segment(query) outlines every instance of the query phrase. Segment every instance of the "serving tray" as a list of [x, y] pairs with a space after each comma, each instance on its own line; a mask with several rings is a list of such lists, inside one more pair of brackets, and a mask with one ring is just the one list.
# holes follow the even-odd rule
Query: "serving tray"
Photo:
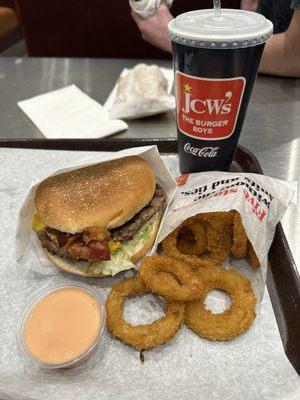
[[[280, 223], [277, 226], [274, 239], [269, 254], [269, 263], [270, 267], [268, 271], [267, 281], [267, 285], [282, 341], [286, 354], [299, 375], [300, 373], [300, 283], [298, 271], [286, 238]], [[166, 139], [159, 139], [54, 139], [50, 140], [42, 139], [18, 139], [14, 140], [6, 139], [0, 139], [0, 147], [15, 148], [41, 149], [45, 150], [118, 151], [126, 148], [151, 145], [156, 145], [161, 153], [177, 153], [177, 140], [172, 138]], [[232, 171], [244, 172], [262, 174], [263, 172], [259, 163], [255, 156], [245, 148], [239, 145], [237, 149], [232, 167]]]

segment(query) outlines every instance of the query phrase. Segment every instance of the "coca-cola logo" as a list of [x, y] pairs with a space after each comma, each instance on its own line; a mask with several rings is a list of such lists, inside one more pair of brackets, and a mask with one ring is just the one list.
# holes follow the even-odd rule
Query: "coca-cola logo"
[[185, 152], [193, 155], [194, 156], [200, 157], [203, 158], [212, 158], [216, 157], [219, 149], [219, 147], [208, 147], [210, 146], [199, 148], [194, 146], [189, 143], [186, 143], [184, 146], [184, 150]]
[[212, 79], [196, 77], [177, 72], [176, 77], [177, 120], [180, 131], [189, 136], [199, 138], [206, 140], [218, 140], [230, 137], [234, 131], [236, 124], [246, 81], [244, 77], [240, 77], [228, 79]]

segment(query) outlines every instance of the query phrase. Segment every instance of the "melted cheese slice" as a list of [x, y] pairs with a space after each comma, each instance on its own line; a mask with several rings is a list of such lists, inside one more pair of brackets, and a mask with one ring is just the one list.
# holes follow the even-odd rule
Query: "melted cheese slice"
[[32, 217], [32, 229], [37, 233], [41, 231], [46, 228], [46, 224], [42, 221], [38, 214], [35, 212]]

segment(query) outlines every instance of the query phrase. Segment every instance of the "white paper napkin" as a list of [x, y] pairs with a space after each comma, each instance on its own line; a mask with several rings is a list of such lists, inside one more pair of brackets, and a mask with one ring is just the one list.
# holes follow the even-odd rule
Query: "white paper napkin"
[[76, 85], [71, 85], [66, 87], [22, 101], [18, 102], [18, 105], [29, 118], [40, 130], [45, 137], [50, 139], [59, 138], [101, 138], [127, 129], [128, 125], [124, 121], [116, 119], [110, 120], [108, 111], [97, 102], [84, 93]]

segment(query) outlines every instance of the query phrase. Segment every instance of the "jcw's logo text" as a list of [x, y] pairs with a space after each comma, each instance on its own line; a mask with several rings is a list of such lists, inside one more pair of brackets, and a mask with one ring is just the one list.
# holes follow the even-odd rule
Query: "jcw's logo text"
[[229, 79], [212, 79], [195, 77], [177, 72], [176, 77], [177, 118], [178, 126], [181, 132], [188, 136], [194, 137], [206, 140], [219, 140], [228, 138], [233, 134], [237, 121], [245, 85], [245, 78], [240, 77]]
[[194, 156], [202, 158], [214, 158], [216, 157], [218, 153], [219, 147], [206, 147], [200, 148], [193, 146], [189, 143], [186, 143], [184, 146], [184, 151], [189, 154], [191, 154]]
[[184, 106], [181, 111], [186, 114], [193, 112], [197, 114], [206, 114], [213, 115], [213, 114], [217, 115], [221, 114], [222, 115], [228, 115], [231, 111], [232, 103], [229, 101], [232, 97], [232, 92], [228, 91], [223, 99], [206, 99], [204, 100], [196, 98], [192, 99], [192, 94], [187, 92], [184, 93]]

